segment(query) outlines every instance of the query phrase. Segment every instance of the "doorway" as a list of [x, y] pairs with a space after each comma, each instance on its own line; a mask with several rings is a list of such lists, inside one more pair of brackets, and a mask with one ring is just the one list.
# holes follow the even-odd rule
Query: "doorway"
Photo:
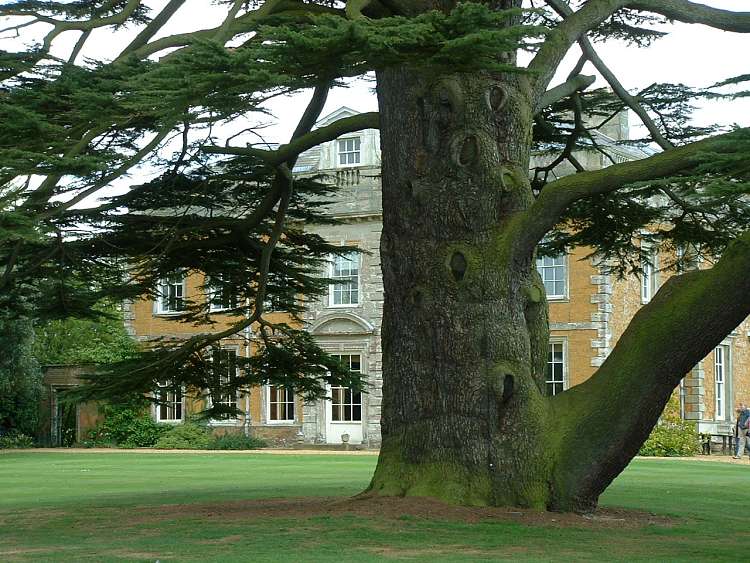
[[[326, 443], [333, 444], [345, 443], [343, 437], [348, 435], [348, 444], [361, 444], [363, 440], [363, 414], [362, 393], [347, 387], [335, 386], [329, 388], [330, 400], [326, 400]], [[362, 370], [360, 354], [331, 354], [354, 372], [359, 374]]]

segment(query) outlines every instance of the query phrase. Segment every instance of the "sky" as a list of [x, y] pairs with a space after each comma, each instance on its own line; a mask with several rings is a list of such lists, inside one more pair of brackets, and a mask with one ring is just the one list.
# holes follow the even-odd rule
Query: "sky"
[[[671, 82], [703, 87], [732, 76], [750, 73], [750, 36], [720, 31], [703, 26], [675, 23], [664, 27], [671, 33], [648, 48], [640, 49], [615, 41], [598, 45], [597, 49], [602, 59], [616, 74], [625, 87], [632, 92], [643, 88], [655, 82]], [[163, 29], [160, 36], [219, 25], [224, 10], [217, 10], [210, 0], [188, 0], [170, 24]], [[272, 142], [285, 142], [305, 107], [309, 93], [274, 100], [268, 107], [278, 118], [277, 122], [263, 131], [264, 137]], [[703, 103], [695, 116], [695, 124], [702, 125], [712, 123], [750, 125], [750, 98], [733, 101], [726, 100]], [[377, 102], [373, 92], [374, 80], [351, 80], [348, 88], [338, 88], [331, 92], [323, 116], [344, 105], [359, 111], [377, 111]], [[115, 55], [131, 39], [125, 34], [113, 34], [108, 30], [95, 30], [82, 55], [99, 58]], [[749, 0], [704, 0], [704, 4], [719, 8], [739, 11], [747, 8]], [[77, 39], [77, 32], [68, 32], [59, 37], [54, 44], [55, 52], [63, 55], [68, 52]], [[577, 60], [580, 53], [574, 48], [567, 56], [551, 86], [563, 80]], [[0, 48], [17, 51], [34, 37], [26, 32], [20, 38], [0, 39]], [[584, 74], [597, 74], [590, 64], [583, 69]], [[156, 8], [164, 2], [154, 0], [148, 3]], [[637, 118], [631, 114], [631, 126], [637, 126]], [[607, 85], [599, 77], [595, 87]], [[637, 137], [641, 133], [634, 128], [633, 133]]]

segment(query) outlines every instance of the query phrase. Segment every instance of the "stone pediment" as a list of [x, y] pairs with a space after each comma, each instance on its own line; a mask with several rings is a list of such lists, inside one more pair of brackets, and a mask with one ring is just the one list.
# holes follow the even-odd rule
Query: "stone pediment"
[[355, 335], [372, 334], [374, 331], [374, 326], [366, 320], [352, 313], [332, 313], [318, 319], [313, 323], [310, 329], [311, 333], [317, 335]]

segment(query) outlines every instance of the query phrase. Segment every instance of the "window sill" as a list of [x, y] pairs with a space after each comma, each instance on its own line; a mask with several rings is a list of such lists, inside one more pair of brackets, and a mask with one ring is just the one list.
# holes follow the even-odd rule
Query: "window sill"
[[243, 421], [237, 417], [236, 419], [220, 420], [209, 420], [207, 424], [210, 426], [235, 426], [242, 425]]
[[153, 313], [154, 318], [155, 317], [174, 317], [178, 316], [183, 315], [187, 312], [185, 311], [175, 311], [173, 312], [157, 312]]
[[175, 419], [161, 420], [157, 418], [154, 418], [155, 422], [159, 423], [177, 425], [177, 424], [181, 424], [185, 421], [182, 419]]
[[284, 421], [275, 421], [267, 420], [264, 424], [271, 426], [287, 426], [285, 427], [294, 426], [298, 426], [301, 424], [294, 420]]
[[331, 304], [327, 305], [327, 308], [332, 309], [354, 308], [362, 307], [360, 303], [355, 303], [357, 304]]
[[337, 425], [347, 425], [360, 424], [364, 421], [360, 420], [357, 420], [353, 421], [329, 421], [330, 424]]

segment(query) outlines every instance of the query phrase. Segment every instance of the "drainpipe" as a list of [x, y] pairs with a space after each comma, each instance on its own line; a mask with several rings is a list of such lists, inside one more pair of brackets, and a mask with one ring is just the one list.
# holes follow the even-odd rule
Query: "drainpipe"
[[[251, 421], [250, 398], [251, 388], [247, 386], [245, 396], [244, 433], [246, 437], [250, 437]], [[245, 336], [245, 357], [250, 358], [250, 347], [251, 327], [247, 326], [244, 330]]]

